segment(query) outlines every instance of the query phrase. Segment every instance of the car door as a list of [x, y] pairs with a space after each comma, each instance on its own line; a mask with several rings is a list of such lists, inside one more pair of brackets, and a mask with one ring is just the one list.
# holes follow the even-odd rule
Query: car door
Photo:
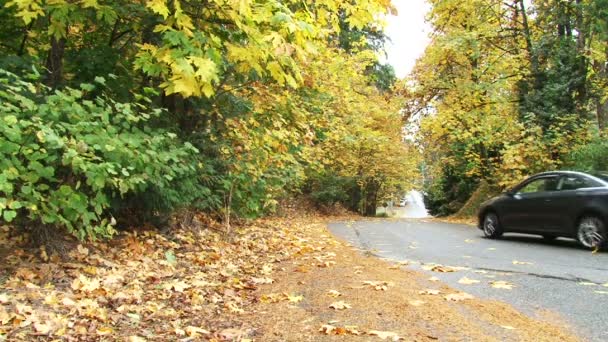
[[590, 178], [583, 175], [575, 174], [566, 174], [561, 176], [557, 186], [557, 190], [551, 198], [551, 205], [548, 209], [552, 210], [546, 214], [545, 224], [548, 231], [552, 232], [569, 234], [573, 232], [574, 222], [580, 208], [584, 206], [584, 202], [589, 198], [586, 189], [602, 186], [602, 184]]
[[544, 175], [532, 179], [513, 191], [510, 199], [504, 205], [501, 221], [507, 230], [527, 232], [543, 232], [545, 228], [544, 224], [547, 214], [552, 211], [549, 207], [551, 197], [556, 191], [558, 180], [558, 175]]

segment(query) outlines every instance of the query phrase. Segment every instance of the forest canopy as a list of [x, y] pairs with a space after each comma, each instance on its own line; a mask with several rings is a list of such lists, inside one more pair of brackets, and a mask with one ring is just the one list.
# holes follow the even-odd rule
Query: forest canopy
[[490, 185], [489, 194], [504, 190], [536, 172], [558, 169], [593, 171], [608, 169], [608, 144], [606, 138], [608, 119], [608, 2], [604, 0], [545, 0], [541, 1], [503, 0], [430, 0], [431, 10], [427, 17], [432, 27], [431, 42], [410, 76], [406, 99], [408, 115], [420, 128], [416, 136], [425, 160], [427, 204], [433, 214], [445, 215], [457, 212], [481, 185]]
[[320, 205], [330, 206], [336, 203], [372, 216], [379, 202], [411, 186], [417, 175], [417, 150], [403, 143], [401, 125], [403, 118], [393, 68], [378, 62], [384, 46], [383, 18], [396, 12], [388, 0], [340, 1], [155, 0], [147, 1], [70, 1], [10, 0], [0, 8], [0, 95], [3, 105], [0, 111], [0, 211], [1, 220], [39, 235], [62, 229], [82, 239], [110, 236], [116, 228], [148, 224], [164, 226], [175, 212], [184, 209], [205, 211], [229, 223], [230, 217], [255, 217], [274, 211], [279, 200], [303, 193], [308, 194]]

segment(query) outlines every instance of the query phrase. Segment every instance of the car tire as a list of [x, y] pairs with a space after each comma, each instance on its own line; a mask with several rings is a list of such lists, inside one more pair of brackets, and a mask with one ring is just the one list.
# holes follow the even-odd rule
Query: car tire
[[545, 234], [546, 235], [542, 235], [543, 239], [543, 240], [548, 241], [553, 241], [557, 239], [557, 236], [553, 235]]
[[596, 249], [602, 247], [606, 242], [606, 226], [602, 219], [597, 216], [593, 215], [583, 216], [578, 222], [577, 227], [577, 238], [580, 244], [584, 247], [588, 249]]
[[500, 224], [498, 216], [495, 212], [489, 211], [484, 214], [482, 224], [482, 228], [485, 238], [495, 239], [501, 237], [503, 233], [503, 230]]

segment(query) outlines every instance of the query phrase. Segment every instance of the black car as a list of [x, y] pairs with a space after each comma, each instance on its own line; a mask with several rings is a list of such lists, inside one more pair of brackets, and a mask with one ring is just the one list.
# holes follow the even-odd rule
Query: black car
[[478, 214], [478, 228], [482, 230], [487, 238], [499, 238], [505, 232], [525, 233], [542, 235], [546, 239], [554, 239], [559, 236], [575, 238], [586, 248], [594, 248], [599, 247], [607, 241], [608, 213], [608, 174], [600, 173], [594, 175], [580, 172], [566, 171], [555, 171], [542, 173], [532, 176], [510, 190], [482, 204]]

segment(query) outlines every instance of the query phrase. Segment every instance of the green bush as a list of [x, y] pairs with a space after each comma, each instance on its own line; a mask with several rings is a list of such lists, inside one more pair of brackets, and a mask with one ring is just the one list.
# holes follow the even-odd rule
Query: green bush
[[151, 120], [158, 118], [163, 111], [149, 107], [150, 100], [137, 94], [137, 103], [119, 103], [103, 95], [92, 97], [90, 92], [101, 93], [94, 88], [103, 88], [104, 78], [96, 78], [96, 85], [82, 84], [79, 89], [51, 90], [37, 83], [30, 82], [0, 69], [0, 99], [3, 104], [0, 108], [0, 216], [3, 221], [26, 228], [49, 227], [66, 230], [81, 239], [110, 236], [113, 232], [116, 221], [112, 215], [111, 205], [124, 206], [127, 200], [152, 193], [163, 194], [160, 205], [152, 205], [151, 211], [162, 207], [170, 207], [185, 199], [168, 191], [183, 179], [193, 180], [197, 173], [195, 160], [197, 151], [192, 145], [180, 141], [174, 133], [152, 127]]
[[597, 134], [592, 140], [584, 144], [575, 147], [572, 151], [566, 158], [564, 166], [570, 169], [588, 172], [601, 171], [608, 171], [608, 139]]
[[359, 202], [361, 197], [359, 187], [355, 180], [350, 177], [344, 177], [331, 174], [325, 174], [314, 178], [311, 180], [310, 193], [311, 197], [316, 205], [321, 206], [330, 206], [338, 203], [349, 209], [354, 211], [358, 209]]

